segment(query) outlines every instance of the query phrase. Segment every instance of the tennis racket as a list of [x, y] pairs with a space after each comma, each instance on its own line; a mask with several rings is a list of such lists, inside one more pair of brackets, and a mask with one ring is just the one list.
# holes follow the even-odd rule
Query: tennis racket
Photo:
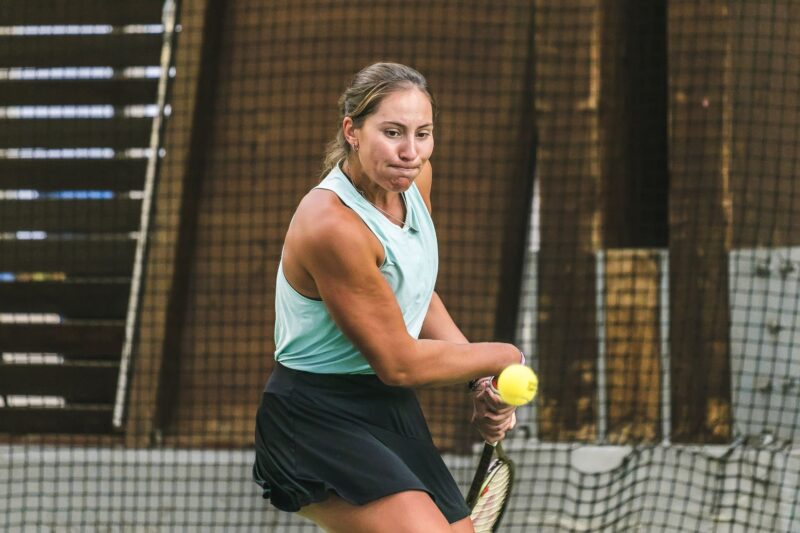
[[[514, 479], [514, 464], [505, 454], [500, 443], [493, 444], [485, 443], [478, 467], [473, 478], [466, 500], [467, 504], [471, 509], [471, 518], [476, 533], [493, 533], [497, 531], [504, 513], [507, 507]], [[496, 460], [492, 460], [496, 451], [497, 456]]]

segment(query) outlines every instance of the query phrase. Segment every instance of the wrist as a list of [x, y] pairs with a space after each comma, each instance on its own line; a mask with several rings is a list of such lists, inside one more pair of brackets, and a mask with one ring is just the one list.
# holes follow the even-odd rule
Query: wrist
[[[479, 386], [483, 380], [487, 380], [491, 383], [497, 376], [486, 376], [482, 377], [473, 379], [468, 382], [468, 389], [474, 392]], [[518, 357], [518, 360], [510, 364], [514, 364], [518, 363], [524, 366], [526, 365], [526, 358], [523, 352], [515, 348], [516, 353], [515, 356]]]

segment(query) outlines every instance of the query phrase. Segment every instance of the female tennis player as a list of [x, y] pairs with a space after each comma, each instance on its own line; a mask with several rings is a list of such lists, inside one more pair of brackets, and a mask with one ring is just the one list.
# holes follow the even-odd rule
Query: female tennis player
[[[498, 373], [508, 365], [520, 362], [520, 350], [506, 343], [468, 343], [434, 290], [438, 266], [437, 241], [430, 210], [435, 102], [421, 73], [401, 64], [377, 63], [360, 71], [340, 99], [341, 127], [326, 156], [322, 181], [301, 200], [291, 222], [284, 243], [276, 287], [275, 364], [256, 417], [256, 458], [252, 474], [264, 493], [278, 509], [297, 512], [330, 532], [361, 533], [402, 532], [406, 533], [473, 532], [467, 505], [433, 443], [412, 387], [454, 384]], [[514, 424], [514, 408], [504, 404], [481, 381], [476, 388], [474, 421], [485, 440], [499, 441]]]

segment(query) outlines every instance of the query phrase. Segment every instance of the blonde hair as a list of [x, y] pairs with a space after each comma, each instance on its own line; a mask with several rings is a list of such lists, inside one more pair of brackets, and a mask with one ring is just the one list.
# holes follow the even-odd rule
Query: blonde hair
[[340, 114], [339, 118], [340, 126], [335, 138], [327, 145], [323, 160], [321, 177], [323, 177], [342, 160], [348, 157], [352, 148], [346, 140], [340, 122], [348, 115], [352, 120], [356, 129], [362, 126], [367, 117], [376, 112], [381, 102], [390, 94], [402, 89], [417, 88], [429, 97], [435, 121], [438, 111], [436, 102], [428, 86], [425, 77], [415, 69], [402, 64], [381, 62], [364, 68], [355, 75], [350, 85], [340, 97], [338, 103]]

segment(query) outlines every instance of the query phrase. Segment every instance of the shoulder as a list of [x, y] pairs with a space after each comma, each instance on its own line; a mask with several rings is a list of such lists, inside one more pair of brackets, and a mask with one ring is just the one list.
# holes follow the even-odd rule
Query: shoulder
[[431, 203], [432, 175], [433, 173], [431, 164], [429, 160], [423, 167], [415, 182], [426, 205], [430, 213], [432, 207]]
[[382, 256], [382, 248], [358, 215], [343, 203], [334, 192], [323, 189], [312, 189], [301, 201], [294, 215], [287, 234], [285, 246], [291, 247], [294, 256], [307, 260], [346, 258], [363, 258], [378, 254]]

